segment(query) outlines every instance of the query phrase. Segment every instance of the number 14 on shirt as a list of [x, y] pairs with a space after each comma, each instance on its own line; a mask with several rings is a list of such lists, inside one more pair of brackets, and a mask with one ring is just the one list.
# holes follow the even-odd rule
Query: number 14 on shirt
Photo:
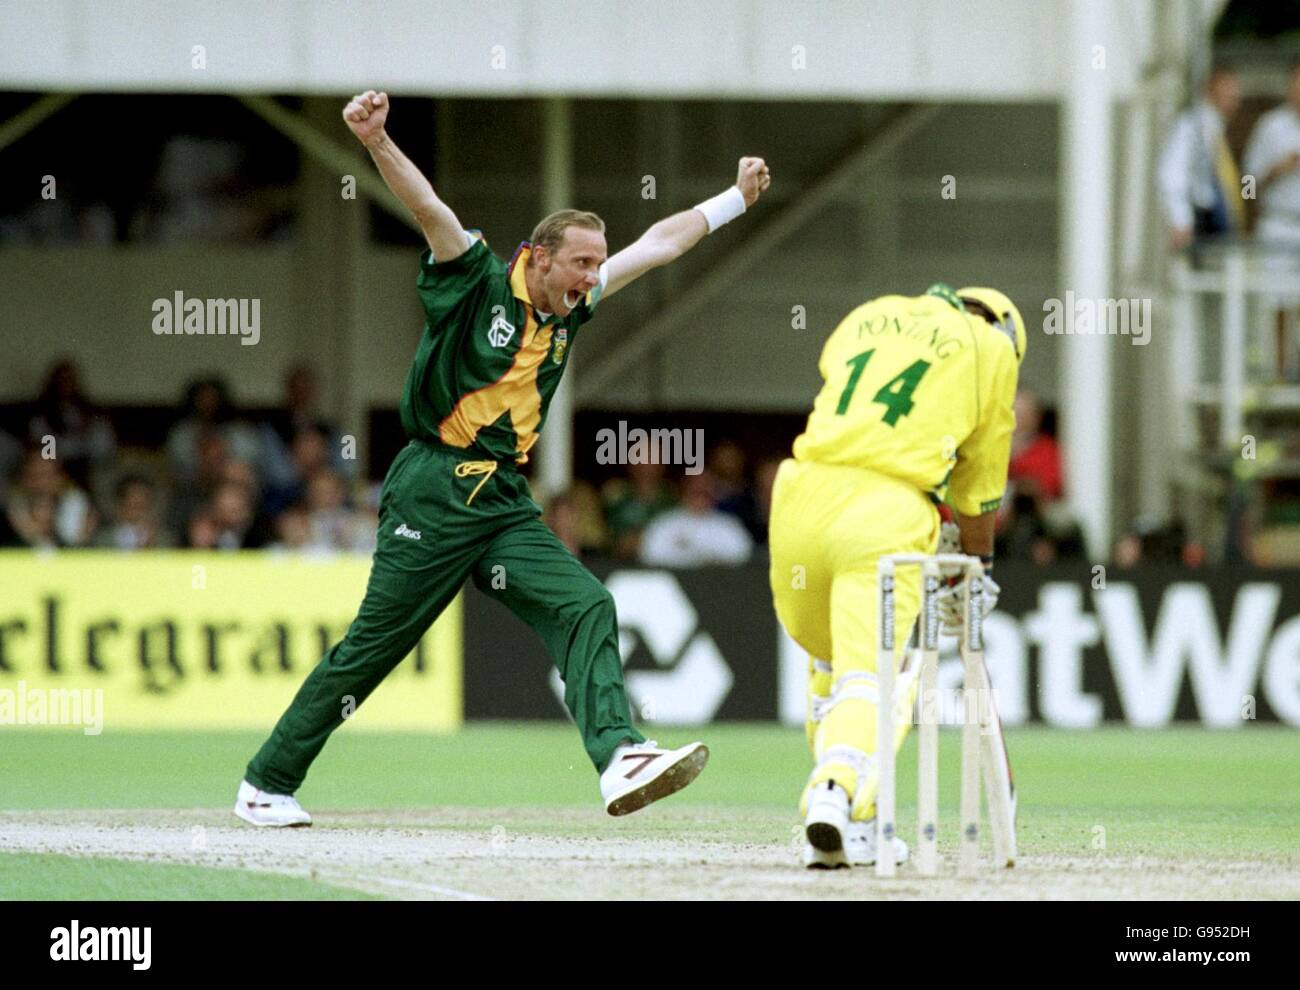
[[[887, 408], [882, 418], [887, 425], [894, 426], [900, 418], [907, 415], [913, 407], [912, 395], [930, 365], [927, 361], [917, 360], [883, 385], [873, 396], [872, 401], [882, 404]], [[850, 359], [846, 364], [852, 369], [837, 406], [836, 415], [843, 415], [847, 412], [854, 392], [868, 363], [875, 352], [874, 347]]]

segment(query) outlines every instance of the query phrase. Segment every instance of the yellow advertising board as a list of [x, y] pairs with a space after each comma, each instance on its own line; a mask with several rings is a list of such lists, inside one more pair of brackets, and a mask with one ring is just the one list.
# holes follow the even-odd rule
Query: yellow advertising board
[[[345, 632], [362, 599], [370, 568], [369, 558], [350, 556], [319, 557], [262, 553], [64, 551], [52, 553], [0, 550], [0, 735], [15, 725], [85, 723], [102, 719], [102, 731], [127, 728], [271, 729], [312, 667]], [[450, 730], [460, 725], [462, 716], [461, 601], [458, 597], [416, 647], [361, 706], [345, 713], [356, 730]]]

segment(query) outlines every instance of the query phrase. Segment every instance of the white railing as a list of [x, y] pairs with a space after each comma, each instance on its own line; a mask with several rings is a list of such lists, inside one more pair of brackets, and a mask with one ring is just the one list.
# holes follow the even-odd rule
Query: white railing
[[[1179, 257], [1172, 266], [1175, 346], [1170, 349], [1170, 375], [1178, 407], [1177, 441], [1181, 451], [1195, 450], [1201, 446], [1197, 432], [1197, 410], [1210, 405], [1218, 409], [1218, 445], [1220, 452], [1239, 447], [1246, 433], [1245, 418], [1252, 409], [1300, 409], [1300, 381], [1296, 380], [1295, 308], [1300, 307], [1300, 249], [1243, 242], [1230, 242], [1203, 248]], [[1216, 368], [1208, 360], [1204, 340], [1217, 321], [1219, 335]], [[1291, 309], [1280, 349], [1275, 336], [1278, 310]], [[1206, 297], [1218, 297], [1217, 320], [1212, 315]]]

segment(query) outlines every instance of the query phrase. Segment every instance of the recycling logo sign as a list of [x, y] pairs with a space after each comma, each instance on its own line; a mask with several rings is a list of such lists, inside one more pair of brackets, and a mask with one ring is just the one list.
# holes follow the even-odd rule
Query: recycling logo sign
[[[654, 660], [658, 669], [627, 671], [625, 681], [631, 705], [643, 721], [677, 725], [696, 725], [708, 723], [714, 718], [733, 685], [734, 675], [708, 631], [699, 628], [698, 613], [674, 576], [668, 571], [619, 571], [610, 575], [605, 584], [615, 601], [619, 624], [619, 648], [624, 665], [641, 642]], [[552, 670], [550, 681], [558, 699], [563, 699], [563, 683], [557, 671]]]

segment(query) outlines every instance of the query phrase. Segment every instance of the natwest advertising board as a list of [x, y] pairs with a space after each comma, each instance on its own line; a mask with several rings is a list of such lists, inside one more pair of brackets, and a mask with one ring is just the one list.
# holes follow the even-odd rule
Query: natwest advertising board
[[[994, 573], [1002, 589], [998, 608], [985, 625], [986, 656], [1003, 720], [1012, 725], [1038, 721], [1059, 727], [1085, 728], [1111, 721], [1152, 728], [1186, 720], [1229, 729], [1257, 718], [1300, 726], [1300, 572], [1150, 567], [1128, 572], [1096, 567], [1042, 569], [1003, 562]], [[772, 611], [766, 565], [681, 571], [650, 570], [598, 563], [592, 567], [616, 599], [629, 692], [643, 722], [696, 725], [713, 720], [780, 720], [793, 725], [803, 721], [806, 654], [783, 633]], [[556, 678], [539, 638], [487, 594], [470, 591], [465, 606], [465, 716], [472, 718], [564, 717]], [[947, 639], [940, 669], [940, 688], [954, 693], [961, 682], [955, 640]]]

